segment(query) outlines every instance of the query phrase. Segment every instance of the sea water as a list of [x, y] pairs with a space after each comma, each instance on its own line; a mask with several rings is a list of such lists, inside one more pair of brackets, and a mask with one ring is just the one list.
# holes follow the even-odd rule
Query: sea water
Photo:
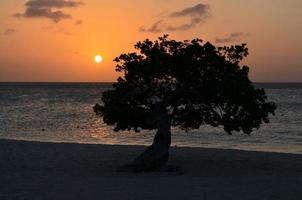
[[[93, 113], [93, 106], [100, 101], [102, 92], [111, 88], [111, 84], [99, 83], [0, 83], [0, 139], [11, 139], [50, 142], [62, 142], [130, 145], [146, 145], [150, 144], [156, 131], [144, 131], [137, 133], [132, 131], [114, 132], [112, 128], [103, 123], [102, 119]], [[231, 136], [226, 134], [221, 127], [215, 128], [208, 126], [204, 126], [199, 129], [188, 132], [175, 128], [172, 129], [172, 146], [207, 147], [234, 149], [296, 153], [302, 154], [302, 83], [257, 83], [255, 87], [260, 87], [264, 88], [270, 101], [274, 101], [277, 105], [276, 115], [271, 117], [271, 124], [265, 124], [258, 130], [254, 131], [250, 136], [242, 133], [235, 133]]]

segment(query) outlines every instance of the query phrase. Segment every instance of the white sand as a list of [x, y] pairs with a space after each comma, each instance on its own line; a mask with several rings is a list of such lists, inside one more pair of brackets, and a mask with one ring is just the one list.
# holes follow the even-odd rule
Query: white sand
[[58, 144], [0, 140], [0, 200], [12, 200], [17, 199], [32, 200], [39, 199], [44, 200], [83, 199], [87, 200], [94, 199], [104, 200], [111, 199], [135, 200], [162, 199], [172, 200], [179, 199], [188, 199], [209, 200], [213, 199], [234, 200], [252, 199], [262, 200], [271, 199], [275, 200], [280, 199], [302, 199], [302, 155], [252, 152], [233, 150], [226, 150], [195, 148], [172, 148], [169, 164], [182, 167], [184, 175], [166, 172], [138, 173], [120, 173], [115, 171], [118, 166], [125, 164], [137, 156], [146, 147], [130, 146], [118, 146], [71, 144]]

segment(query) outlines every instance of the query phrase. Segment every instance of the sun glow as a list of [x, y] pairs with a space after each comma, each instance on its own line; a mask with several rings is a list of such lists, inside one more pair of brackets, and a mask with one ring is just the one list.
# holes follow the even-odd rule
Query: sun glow
[[102, 56], [98, 55], [96, 55], [94, 59], [96, 63], [101, 63], [103, 60]]

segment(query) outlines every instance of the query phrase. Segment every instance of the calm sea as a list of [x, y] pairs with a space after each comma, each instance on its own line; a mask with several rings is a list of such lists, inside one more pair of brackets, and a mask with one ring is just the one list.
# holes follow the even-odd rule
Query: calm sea
[[[110, 88], [110, 84], [89, 84], [31, 83], [0, 83], [0, 138], [23, 140], [55, 142], [69, 142], [82, 143], [147, 145], [151, 143], [154, 133], [153, 131], [144, 131], [140, 133], [128, 132], [113, 132], [112, 127], [106, 126], [99, 117], [95, 116], [92, 108], [94, 104], [100, 101], [102, 92]], [[231, 136], [227, 135], [221, 128], [214, 128], [207, 126], [201, 128], [187, 133], [178, 129], [173, 129], [173, 145], [181, 146], [200, 147], [208, 147], [278, 152], [298, 153], [302, 154], [302, 83], [257, 83], [256, 86], [265, 88], [270, 100], [276, 102], [278, 107], [276, 112], [276, 116], [271, 117], [271, 123], [262, 126], [260, 130], [255, 131], [251, 136], [240, 133], [236, 133]]]

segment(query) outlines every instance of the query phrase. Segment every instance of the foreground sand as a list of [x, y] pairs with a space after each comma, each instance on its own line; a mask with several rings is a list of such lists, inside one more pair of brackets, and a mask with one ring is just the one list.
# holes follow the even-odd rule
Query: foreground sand
[[148, 199], [206, 199], [228, 199], [232, 200], [253, 199], [298, 199], [302, 199], [302, 155], [251, 152], [232, 150], [226, 150], [195, 148], [172, 148], [170, 164], [182, 167], [184, 174], [164, 172], [142, 173], [135, 174], [131, 173], [121, 173], [114, 171], [117, 167], [128, 162], [144, 149], [144, 147], [132, 146], [118, 146], [71, 144], [59, 144], [0, 140], [0, 200], [15, 199], [33, 200], [38, 199], [45, 200], [52, 199], [56, 200], [65, 199], [100, 199], [113, 199], [143, 200]]

